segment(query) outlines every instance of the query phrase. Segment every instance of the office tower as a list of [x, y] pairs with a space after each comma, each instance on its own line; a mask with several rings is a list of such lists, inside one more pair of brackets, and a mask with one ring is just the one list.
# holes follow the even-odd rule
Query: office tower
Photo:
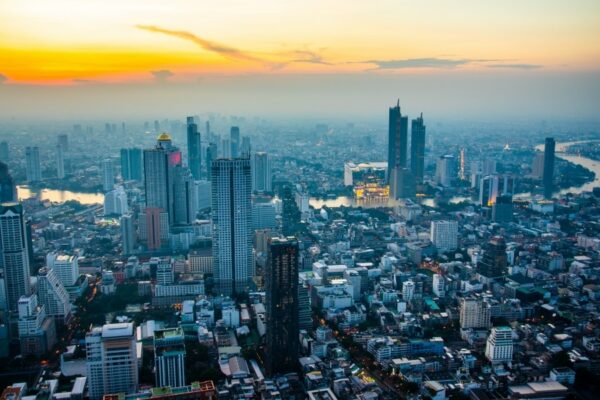
[[269, 157], [266, 152], [256, 152], [252, 157], [252, 177], [253, 191], [262, 193], [265, 192], [272, 192], [272, 178], [271, 165]]
[[497, 161], [491, 158], [487, 158], [481, 161], [481, 173], [484, 175], [489, 175], [496, 174], [497, 172]]
[[461, 329], [480, 329], [489, 328], [491, 325], [491, 309], [489, 304], [483, 298], [477, 297], [470, 297], [466, 298], [461, 298], [460, 303], [460, 325]]
[[292, 192], [292, 188], [288, 185], [283, 187], [283, 193], [279, 195], [282, 199], [282, 231], [284, 236], [293, 236], [297, 234], [300, 227], [301, 215]]
[[393, 199], [401, 199], [412, 198], [416, 196], [416, 183], [415, 178], [411, 170], [407, 168], [396, 167], [391, 172], [389, 181], [390, 187], [390, 197]]
[[104, 201], [104, 215], [121, 215], [127, 213], [129, 210], [127, 199], [127, 194], [122, 186], [119, 186], [105, 194]]
[[492, 218], [493, 222], [500, 223], [507, 223], [512, 221], [513, 215], [513, 199], [511, 195], [501, 195], [503, 196], [498, 196], [492, 208]]
[[143, 161], [143, 154], [141, 149], [137, 148], [124, 148], [120, 150], [121, 177], [125, 181], [133, 180], [138, 181], [142, 181], [144, 164]]
[[86, 375], [90, 400], [100, 400], [105, 394], [123, 393], [128, 394], [136, 391], [138, 384], [138, 367], [135, 331], [133, 323], [119, 323], [115, 324], [107, 324], [102, 327], [94, 327], [86, 334]]
[[60, 179], [64, 179], [65, 175], [64, 160], [64, 149], [62, 145], [58, 144], [56, 147], [56, 164], [57, 178]]
[[461, 148], [460, 150], [459, 157], [459, 168], [458, 175], [461, 180], [466, 180], [466, 152], [465, 148]]
[[[237, 158], [241, 155], [239, 154], [240, 148], [240, 131], [239, 127], [235, 126], [232, 126], [230, 130], [230, 150], [229, 157], [233, 158]], [[226, 157], [225, 155], [224, 153], [224, 157]]]
[[266, 315], [267, 319], [266, 358], [266, 370], [268, 375], [297, 371], [299, 336], [298, 282], [298, 256], [299, 250], [297, 240], [293, 237], [287, 238], [272, 238], [269, 245], [265, 277], [266, 289]]
[[276, 208], [274, 203], [269, 202], [267, 203], [254, 203], [252, 206], [252, 212], [253, 230], [262, 229], [273, 229], [277, 226], [276, 219]]
[[26, 177], [28, 182], [36, 182], [41, 181], [42, 177], [41, 173], [40, 156], [38, 147], [31, 147], [27, 146], [25, 151], [26, 163]]
[[445, 289], [445, 283], [444, 276], [440, 274], [434, 274], [432, 280], [432, 290], [435, 295], [439, 297], [445, 297], [446, 292]]
[[139, 215], [138, 221], [139, 227], [139, 240], [146, 245], [147, 249], [151, 251], [160, 249], [164, 245], [166, 244], [169, 238], [169, 216], [167, 212], [159, 208], [153, 207], [146, 207]]
[[44, 305], [38, 303], [38, 299], [36, 294], [20, 297], [18, 304], [18, 331], [21, 353], [22, 356], [34, 355], [35, 356], [40, 356], [51, 350], [56, 342], [56, 332], [53, 318], [47, 317]]
[[426, 126], [424, 125], [422, 113], [419, 118], [412, 120], [411, 133], [411, 171], [417, 184], [419, 185], [423, 183], [425, 159], [425, 144]]
[[447, 187], [451, 187], [456, 176], [456, 161], [454, 155], [444, 155], [437, 159], [436, 168], [436, 181], [439, 185]]
[[196, 220], [197, 208], [197, 192], [194, 179], [189, 169], [181, 165], [177, 165], [174, 169], [173, 192], [173, 225], [190, 225]]
[[501, 327], [493, 327], [486, 343], [485, 356], [492, 364], [512, 363], [513, 351], [514, 346], [512, 336], [512, 329], [506, 325]]
[[211, 182], [208, 180], [196, 180], [195, 184], [197, 203], [196, 207], [197, 211], [201, 211], [205, 210], [210, 209], [212, 196], [211, 195]]
[[13, 202], [17, 201], [17, 192], [15, 183], [12, 177], [9, 172], [8, 167], [4, 162], [0, 162], [0, 203]]
[[403, 168], [407, 166], [408, 136], [408, 117], [402, 116], [398, 100], [397, 106], [389, 108], [389, 123], [388, 146], [388, 178], [391, 174], [391, 172], [394, 168], [399, 167]]
[[57, 144], [62, 147], [65, 152], [67, 152], [69, 147], [68, 144], [68, 135], [66, 134], [59, 134], [57, 138]]
[[135, 229], [133, 220], [133, 216], [130, 214], [123, 214], [120, 219], [120, 224], [122, 239], [122, 251], [124, 255], [129, 255], [134, 253], [135, 247]]
[[536, 152], [532, 163], [532, 177], [536, 179], [542, 179], [544, 174], [544, 153], [542, 152]]
[[8, 142], [4, 141], [0, 142], [0, 161], [7, 163], [10, 159], [10, 150]]
[[79, 267], [78, 263], [79, 259], [78, 256], [63, 254], [56, 252], [51, 252], [46, 255], [46, 266], [51, 269], [53, 269], [58, 278], [65, 287], [74, 286], [79, 276]]
[[0, 207], [0, 236], [2, 263], [4, 270], [5, 289], [7, 305], [9, 311], [16, 313], [20, 296], [29, 296], [31, 293], [30, 278], [30, 251], [25, 218], [21, 204], [15, 203], [3, 203]]
[[198, 126], [194, 121], [194, 117], [187, 117], [187, 139], [188, 161], [188, 166], [192, 174], [193, 178], [197, 180], [201, 178], [201, 136], [198, 130]]
[[112, 159], [106, 159], [102, 161], [103, 181], [103, 190], [105, 193], [112, 190], [114, 188], [115, 178], [114, 168], [114, 164]]
[[479, 203], [483, 206], [491, 206], [496, 203], [498, 197], [503, 196], [512, 195], [514, 192], [515, 181], [513, 176], [509, 175], [502, 175], [494, 174], [481, 177], [479, 187], [480, 191], [479, 196]]
[[483, 254], [482, 258], [477, 265], [479, 274], [488, 278], [495, 278], [503, 276], [507, 270], [507, 262], [506, 245], [503, 237], [495, 236], [483, 247]]
[[414, 281], [410, 280], [409, 280], [402, 283], [402, 298], [404, 302], [410, 303], [413, 299], [415, 295], [415, 285]]
[[299, 330], [311, 330], [313, 322], [312, 319], [312, 312], [310, 302], [310, 298], [308, 288], [299, 282], [298, 287], [298, 306], [299, 312], [298, 321], [298, 326]]
[[184, 340], [185, 338], [182, 328], [179, 327], [154, 331], [155, 378], [156, 387], [166, 387], [177, 388], [185, 386], [185, 357], [186, 353]]
[[233, 158], [232, 153], [232, 148], [231, 141], [228, 139], [222, 139], [221, 144], [220, 155], [221, 153], [221, 158]]
[[553, 184], [554, 167], [555, 161], [555, 140], [549, 137], [545, 139], [544, 156], [543, 181], [544, 197], [548, 199], [552, 198]]
[[206, 136], [207, 141], [209, 141], [209, 143], [212, 139], [212, 133], [210, 127], [210, 121], [207, 120], [205, 124]]
[[245, 136], [241, 138], [243, 139], [242, 140], [240, 148], [240, 157], [245, 158], [250, 158], [251, 156], [251, 144], [250, 137], [246, 136]]
[[250, 159], [219, 159], [212, 162], [212, 224], [213, 251], [215, 275], [215, 284], [219, 294], [230, 295], [234, 293], [246, 292], [254, 271], [252, 248], [251, 180]]
[[217, 145], [218, 144], [210, 142], [206, 149], [206, 176], [207, 180], [211, 181], [211, 169], [212, 161], [217, 159], [218, 157], [218, 152]]
[[457, 221], [443, 220], [439, 220], [437, 221], [431, 221], [430, 232], [430, 240], [439, 252], [445, 252], [457, 249], [458, 245], [458, 225]]
[[70, 319], [71, 311], [71, 306], [69, 296], [63, 284], [58, 277], [53, 269], [45, 267], [39, 269], [37, 280], [38, 299], [44, 305], [47, 315], [53, 317], [56, 323], [63, 324]]
[[156, 147], [144, 150], [144, 174], [146, 201], [146, 208], [156, 208], [168, 213], [170, 225], [174, 220], [174, 196], [173, 192], [174, 170], [176, 166], [181, 165], [181, 154], [179, 150], [172, 145], [171, 135], [164, 133], [158, 137]]

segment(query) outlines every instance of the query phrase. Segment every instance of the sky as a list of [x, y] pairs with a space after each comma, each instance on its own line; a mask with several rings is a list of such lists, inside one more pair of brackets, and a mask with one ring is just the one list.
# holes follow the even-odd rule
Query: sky
[[0, 0], [0, 117], [57, 117], [148, 116], [207, 111], [246, 114], [374, 116], [398, 98], [409, 109], [446, 117], [459, 114], [466, 117], [547, 116], [595, 119], [600, 96], [600, 2], [593, 0], [470, 1], [334, 0], [189, 1], [125, 0]]

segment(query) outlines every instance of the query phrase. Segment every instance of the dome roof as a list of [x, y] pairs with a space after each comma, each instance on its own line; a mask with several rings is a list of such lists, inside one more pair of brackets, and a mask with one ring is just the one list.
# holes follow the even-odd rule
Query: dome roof
[[157, 140], [160, 141], [170, 141], [172, 140], [171, 137], [168, 133], [165, 132], [158, 136]]

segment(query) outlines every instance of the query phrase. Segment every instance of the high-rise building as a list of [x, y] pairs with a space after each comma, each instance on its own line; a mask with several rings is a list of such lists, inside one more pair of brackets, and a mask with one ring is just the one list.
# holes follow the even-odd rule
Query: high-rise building
[[218, 293], [228, 295], [233, 293], [246, 292], [254, 272], [252, 248], [251, 179], [250, 159], [219, 159], [212, 162], [212, 223], [213, 252], [215, 277], [215, 282]]
[[94, 327], [86, 334], [86, 374], [90, 400], [100, 400], [105, 394], [123, 393], [128, 394], [136, 391], [138, 384], [138, 366], [135, 331], [133, 323], [118, 323], [114, 324], [107, 324], [102, 327]]
[[299, 340], [298, 277], [298, 241], [292, 237], [287, 238], [274, 238], [270, 240], [265, 278], [266, 288], [266, 315], [267, 319], [266, 358], [266, 371], [270, 375], [295, 371], [297, 369]]
[[122, 186], [118, 186], [105, 194], [104, 201], [104, 215], [121, 215], [127, 213], [129, 210], [127, 198], [127, 194]]
[[436, 168], [436, 182], [440, 185], [447, 187], [451, 187], [456, 176], [456, 161], [454, 155], [444, 155], [437, 159]]
[[30, 276], [30, 251], [29, 247], [31, 244], [28, 239], [27, 228], [22, 206], [17, 203], [3, 203], [0, 207], [0, 241], [1, 245], [0, 249], [4, 271], [4, 277], [6, 298], [8, 310], [16, 314], [19, 300], [23, 296], [29, 296], [31, 293]]
[[542, 152], [536, 152], [532, 163], [532, 177], [538, 179], [542, 179], [544, 174], [544, 153]]
[[297, 234], [301, 219], [301, 214], [294, 197], [292, 189], [288, 184], [283, 187], [283, 193], [280, 195], [282, 199], [282, 231], [284, 236], [293, 236]]
[[146, 207], [139, 215], [138, 221], [139, 227], [138, 232], [140, 242], [145, 244], [148, 250], [157, 250], [166, 245], [169, 238], [169, 217], [168, 212], [156, 207]]
[[42, 179], [39, 148], [35, 146], [36, 147], [31, 147], [27, 146], [25, 151], [26, 163], [26, 177], [28, 182], [37, 182], [42, 180]]
[[146, 208], [156, 208], [168, 213], [169, 220], [169, 224], [172, 224], [174, 220], [174, 170], [176, 166], [181, 165], [181, 152], [172, 145], [171, 135], [164, 133], [158, 137], [156, 147], [144, 150], [144, 173], [146, 204]]
[[8, 142], [4, 141], [0, 142], [0, 161], [7, 163], [10, 159], [10, 150]]
[[549, 137], [545, 139], [544, 154], [543, 182], [544, 193], [544, 197], [548, 199], [552, 197], [553, 187], [554, 166], [555, 162], [555, 140]]
[[308, 288], [299, 282], [298, 287], [298, 312], [299, 314], [298, 319], [299, 323], [298, 328], [301, 330], [311, 330], [313, 321], [312, 318], [312, 313]]
[[274, 229], [276, 226], [276, 208], [274, 203], [270, 202], [266, 203], [254, 203], [252, 206], [252, 212], [253, 230], [262, 229]]
[[491, 309], [489, 303], [480, 297], [469, 297], [467, 298], [461, 298], [460, 305], [460, 325], [461, 329], [478, 329], [489, 328], [491, 325]]
[[212, 142], [207, 146], [206, 151], [206, 176], [207, 180], [211, 181], [211, 169], [212, 161], [217, 159], [218, 157], [218, 151], [217, 144]]
[[197, 204], [196, 207], [199, 212], [205, 210], [210, 209], [211, 205], [212, 196], [211, 195], [211, 182], [208, 180], [196, 180], [195, 183]]
[[503, 237], [495, 236], [484, 246], [482, 259], [478, 262], [477, 266], [479, 274], [488, 278], [497, 278], [502, 276], [506, 273], [507, 267], [507, 263], [506, 244]]
[[513, 215], [513, 199], [511, 195], [501, 195], [503, 196], [498, 196], [492, 208], [492, 218], [493, 222], [500, 223], [507, 223], [512, 221]]
[[188, 161], [188, 166], [194, 179], [198, 180], [201, 179], [201, 136], [198, 130], [198, 127], [194, 120], [194, 117], [187, 117], [187, 139]]
[[142, 181], [144, 165], [143, 160], [143, 154], [141, 149], [137, 148], [122, 148], [120, 151], [121, 177], [125, 181], [133, 180], [138, 181]]
[[65, 177], [64, 155], [64, 146], [59, 143], [56, 147], [56, 162], [57, 178], [60, 179], [64, 179]]
[[396, 167], [392, 169], [389, 181], [390, 189], [390, 197], [393, 199], [404, 199], [416, 197], [416, 183], [415, 178], [412, 172], [409, 168]]
[[37, 279], [38, 297], [40, 302], [44, 305], [47, 315], [53, 317], [56, 323], [64, 323], [70, 319], [71, 311], [71, 306], [69, 296], [64, 286], [53, 269], [44, 267], [39, 270]]
[[4, 162], [0, 162], [0, 203], [13, 202], [17, 201], [17, 192], [15, 183], [12, 177], [9, 172], [8, 167]]
[[255, 152], [252, 157], [252, 175], [253, 191], [260, 192], [272, 192], [272, 176], [270, 160], [268, 154], [265, 152]]
[[445, 280], [443, 275], [439, 274], [434, 274], [432, 280], [432, 290], [435, 295], [441, 298], [445, 297], [446, 293], [445, 286]]
[[511, 363], [512, 361], [514, 346], [512, 336], [512, 329], [506, 325], [501, 327], [493, 327], [487, 340], [485, 352], [486, 357], [492, 364]]
[[411, 170], [416, 182], [419, 185], [423, 183], [425, 159], [426, 127], [424, 124], [422, 113], [419, 118], [412, 120], [411, 133]]
[[514, 192], [514, 185], [515, 187], [514, 177], [510, 175], [505, 175], [491, 174], [493, 175], [482, 176], [480, 182], [479, 187], [480, 191], [479, 196], [479, 203], [483, 206], [491, 206], [496, 203], [498, 197], [502, 195], [512, 195]]
[[230, 148], [230, 152], [229, 157], [234, 158], [238, 158], [240, 155], [240, 131], [239, 127], [235, 126], [232, 126], [230, 130], [230, 142], [229, 140]]
[[181, 165], [177, 165], [174, 169], [173, 192], [173, 209], [174, 207], [172, 225], [190, 225], [196, 220], [197, 206], [197, 192], [194, 179], [189, 169]]
[[56, 342], [56, 332], [53, 318], [47, 316], [44, 305], [38, 303], [38, 299], [36, 293], [28, 296], [22, 296], [18, 302], [18, 333], [20, 345], [21, 355], [26, 356], [31, 355], [40, 356], [51, 350]]
[[122, 251], [124, 255], [134, 254], [135, 249], [135, 229], [133, 220], [133, 216], [130, 214], [123, 214], [120, 219], [120, 224], [122, 239]]
[[388, 179], [391, 175], [391, 172], [394, 168], [399, 167], [403, 168], [407, 166], [408, 142], [408, 117], [402, 116], [398, 100], [396, 107], [390, 107], [389, 112], [388, 152]]
[[112, 159], [106, 159], [102, 161], [103, 179], [103, 189], [105, 193], [109, 191], [113, 190], [114, 186], [115, 180], [114, 164]]
[[65, 287], [74, 286], [79, 276], [78, 256], [63, 254], [55, 252], [51, 252], [46, 255], [46, 266], [54, 271], [58, 278]]
[[250, 158], [251, 156], [251, 141], [249, 136], [243, 136], [240, 148], [240, 157], [245, 158]]
[[445, 220], [439, 220], [435, 221], [431, 221], [430, 234], [430, 239], [434, 246], [441, 252], [445, 252], [457, 249], [458, 245], [458, 225], [457, 221]]
[[167, 329], [154, 331], [155, 376], [156, 387], [168, 387], [177, 388], [185, 386], [185, 357], [186, 353], [184, 341], [185, 337], [181, 327]]
[[410, 303], [413, 299], [415, 296], [415, 288], [416, 286], [414, 281], [410, 280], [409, 280], [402, 283], [402, 298], [404, 302]]

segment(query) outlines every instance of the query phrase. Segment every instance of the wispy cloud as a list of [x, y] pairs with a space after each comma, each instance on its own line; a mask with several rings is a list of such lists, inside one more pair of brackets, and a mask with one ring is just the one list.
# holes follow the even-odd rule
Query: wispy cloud
[[154, 71], [150, 71], [152, 75], [153, 75], [157, 82], [166, 82], [168, 78], [174, 76], [174, 73], [169, 70], [158, 70]]
[[1, 84], [5, 83], [8, 79], [9, 78], [5, 75], [0, 73], [0, 84]]
[[334, 63], [329, 62], [324, 59], [322, 55], [317, 52], [306, 50], [297, 50], [292, 52], [293, 57], [298, 57], [291, 60], [290, 62], [307, 63], [327, 65], [334, 65]]
[[518, 63], [514, 63], [512, 64], [491, 64], [485, 65], [489, 68], [499, 68], [516, 69], [529, 70], [542, 68], [542, 65], [536, 64]]
[[149, 25], [136, 25], [136, 28], [150, 32], [159, 33], [187, 40], [197, 45], [207, 51], [218, 54], [231, 59], [261, 62], [265, 62], [265, 61], [246, 52], [235, 48], [200, 37], [187, 31], [171, 30]]
[[369, 60], [358, 62], [360, 63], [371, 64], [375, 64], [377, 68], [375, 69], [397, 69], [420, 68], [454, 68], [458, 66], [465, 65], [478, 61], [484, 61], [486, 60], [460, 59], [436, 58], [415, 58], [413, 59], [378, 60]]

